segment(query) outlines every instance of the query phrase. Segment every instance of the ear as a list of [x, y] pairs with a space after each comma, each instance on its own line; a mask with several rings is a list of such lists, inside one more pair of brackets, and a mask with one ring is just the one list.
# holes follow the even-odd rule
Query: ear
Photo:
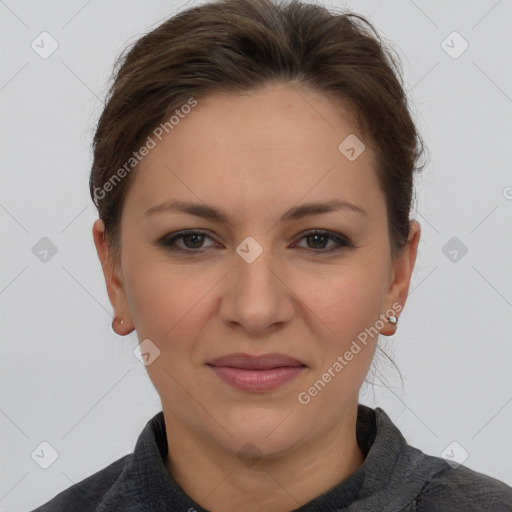
[[[390, 278], [390, 287], [384, 303], [387, 310], [392, 309], [396, 311], [395, 316], [399, 319], [399, 313], [404, 307], [408, 294], [412, 274], [416, 259], [418, 246], [421, 235], [421, 229], [420, 224], [413, 219], [410, 223], [410, 228], [407, 245], [403, 249], [394, 262]], [[387, 336], [391, 336], [395, 333], [397, 326], [389, 323], [386, 316], [385, 325], [380, 333]]]
[[[129, 309], [125, 291], [121, 276], [121, 270], [118, 262], [114, 262], [109, 251], [106, 240], [104, 221], [98, 218], [93, 225], [92, 233], [97, 253], [103, 270], [108, 296], [114, 311], [112, 324], [112, 328], [117, 334], [122, 335], [128, 334], [134, 330], [133, 324]], [[123, 320], [122, 324], [119, 322]]]

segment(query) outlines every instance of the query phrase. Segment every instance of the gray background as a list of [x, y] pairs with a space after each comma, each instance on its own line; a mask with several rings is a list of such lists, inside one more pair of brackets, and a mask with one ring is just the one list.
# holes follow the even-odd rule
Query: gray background
[[[150, 417], [160, 410], [160, 403], [143, 366], [132, 354], [137, 342], [135, 333], [122, 339], [111, 331], [111, 310], [90, 232], [96, 213], [88, 194], [91, 138], [115, 57], [124, 46], [187, 4], [168, 1], [30, 1], [0, 0], [1, 65], [0, 69], [1, 155], [0, 217], [2, 236], [0, 283], [1, 338], [0, 425], [2, 436], [0, 510], [29, 510], [134, 449], [135, 440]], [[399, 50], [415, 118], [430, 150], [430, 163], [417, 183], [417, 207], [412, 216], [420, 221], [423, 233], [409, 297], [394, 338], [380, 338], [404, 375], [403, 389], [394, 368], [382, 366], [373, 386], [364, 386], [360, 402], [385, 409], [410, 443], [428, 453], [441, 457], [455, 440], [455, 458], [468, 451], [467, 466], [512, 484], [512, 393], [510, 363], [512, 356], [512, 174], [510, 157], [512, 106], [512, 1], [378, 0], [331, 3], [366, 15]], [[45, 470], [30, 455], [45, 440], [58, 452], [58, 458]], [[32, 40], [49, 50], [51, 41], [40, 43], [42, 31], [47, 31], [60, 46], [45, 60], [31, 48]], [[38, 243], [45, 236], [58, 248], [56, 254], [41, 262]], [[462, 47], [460, 39], [448, 38], [452, 57], [441, 43], [455, 30], [470, 44], [462, 55], [452, 58]]]

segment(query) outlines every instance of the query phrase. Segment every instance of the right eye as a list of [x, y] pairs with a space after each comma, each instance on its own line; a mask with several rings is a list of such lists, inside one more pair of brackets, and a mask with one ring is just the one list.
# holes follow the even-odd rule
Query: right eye
[[[205, 238], [213, 239], [201, 231], [194, 231], [190, 230], [180, 232], [167, 234], [157, 242], [158, 245], [172, 251], [186, 253], [202, 253], [206, 252], [202, 248]], [[181, 246], [176, 242], [181, 241], [184, 245]]]

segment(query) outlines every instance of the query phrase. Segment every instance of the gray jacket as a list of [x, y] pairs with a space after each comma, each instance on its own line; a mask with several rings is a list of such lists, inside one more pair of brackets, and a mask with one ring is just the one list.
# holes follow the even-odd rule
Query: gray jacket
[[[461, 465], [457, 467], [438, 457], [430, 456], [409, 445], [385, 412], [380, 408], [372, 409], [359, 403], [357, 425], [357, 440], [365, 456], [364, 463], [349, 477], [331, 489], [293, 512], [462, 512], [480, 511], [493, 512], [512, 511], [512, 488], [504, 483]], [[188, 497], [171, 476], [164, 463], [168, 448], [163, 412], [159, 412], [146, 425], [138, 439], [133, 453], [125, 456], [62, 492], [32, 512], [162, 512], [166, 511], [193, 512], [209, 512]]]

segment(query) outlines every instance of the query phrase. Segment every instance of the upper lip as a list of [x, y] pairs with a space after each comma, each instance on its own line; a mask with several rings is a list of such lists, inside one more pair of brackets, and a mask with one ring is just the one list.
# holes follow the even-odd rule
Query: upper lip
[[207, 363], [208, 365], [217, 366], [232, 367], [244, 369], [253, 369], [262, 370], [280, 367], [289, 367], [306, 366], [304, 363], [290, 356], [277, 353], [271, 353], [258, 356], [254, 356], [242, 353], [234, 353], [219, 357]]

